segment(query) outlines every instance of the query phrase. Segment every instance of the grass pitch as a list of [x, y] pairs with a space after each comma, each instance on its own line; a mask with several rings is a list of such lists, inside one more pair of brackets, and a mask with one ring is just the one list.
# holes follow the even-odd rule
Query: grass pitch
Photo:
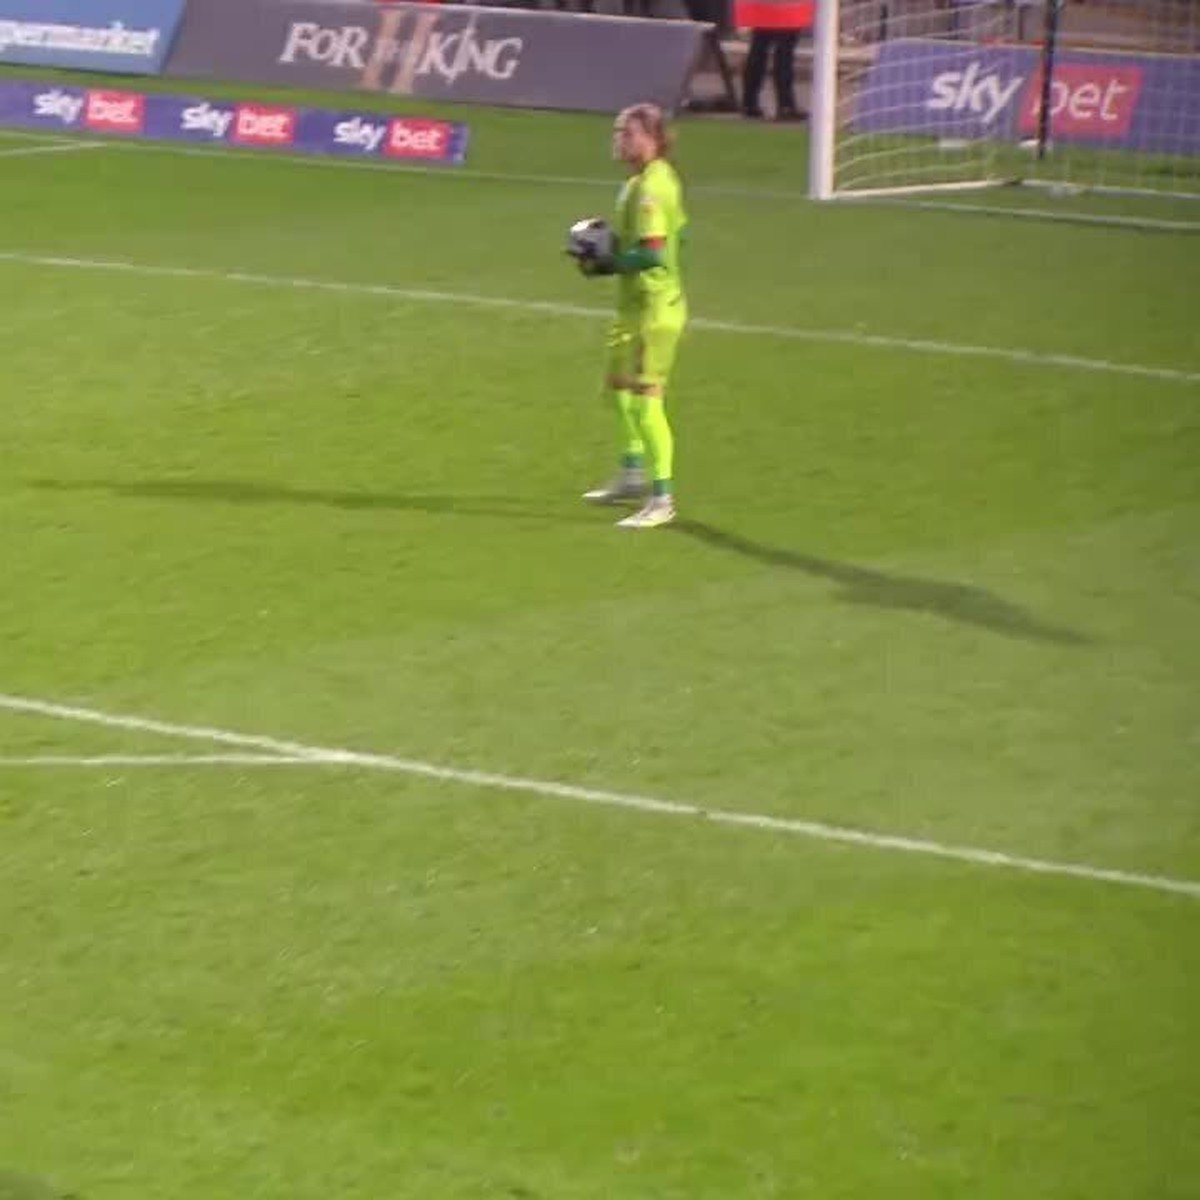
[[[0, 445], [0, 691], [6, 696], [430, 764], [442, 778], [358, 763], [248, 761], [253, 748], [0, 706], [0, 1167], [87, 1199], [692, 1200], [919, 1197], [1186, 1200], [1200, 1177], [1198, 900], [1192, 894], [908, 853], [880, 844], [888, 835], [1193, 885], [1200, 877], [1200, 356], [1195, 331], [1196, 237], [878, 206], [820, 208], [802, 202], [804, 144], [792, 130], [685, 122], [678, 152], [692, 207], [692, 327], [668, 399], [678, 441], [679, 525], [630, 535], [576, 497], [610, 469], [614, 429], [598, 390], [607, 283], [575, 277], [559, 254], [565, 225], [614, 201], [603, 119], [455, 110], [475, 133], [467, 172], [416, 173], [132, 147], [3, 157], [30, 140], [0, 135]], [[867, 832], [861, 845], [545, 794], [551, 785]]]

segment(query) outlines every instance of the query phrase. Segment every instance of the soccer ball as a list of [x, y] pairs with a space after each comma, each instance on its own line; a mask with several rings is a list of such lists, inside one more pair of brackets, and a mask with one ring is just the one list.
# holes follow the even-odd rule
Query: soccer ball
[[567, 253], [577, 259], [609, 260], [613, 257], [616, 241], [614, 233], [609, 223], [601, 218], [592, 217], [577, 221], [570, 227], [567, 237]]

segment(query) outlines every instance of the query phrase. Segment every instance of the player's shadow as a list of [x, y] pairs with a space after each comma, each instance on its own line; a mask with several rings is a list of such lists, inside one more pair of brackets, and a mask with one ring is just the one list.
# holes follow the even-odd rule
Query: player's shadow
[[980, 587], [880, 571], [765, 545], [696, 520], [684, 519], [676, 523], [675, 530], [702, 543], [770, 565], [794, 569], [812, 577], [836, 583], [841, 589], [837, 597], [844, 602], [923, 613], [947, 620], [979, 627], [1004, 636], [1069, 646], [1094, 645], [1093, 639], [1076, 631], [1040, 620], [1017, 605]]
[[74, 1193], [65, 1193], [45, 1180], [16, 1172], [0, 1169], [0, 1200], [82, 1200]]
[[502, 518], [518, 518], [561, 523], [587, 523], [586, 514], [573, 516], [519, 497], [489, 496], [461, 496], [415, 493], [387, 493], [332, 489], [305, 488], [240, 480], [175, 480], [93, 481], [36, 480], [33, 486], [52, 491], [103, 491], [119, 497], [221, 503], [240, 505], [305, 505], [353, 511], [410, 511], [428, 514]]
[[[980, 587], [883, 572], [770, 546], [696, 520], [684, 519], [672, 526], [675, 531], [710, 546], [772, 566], [787, 567], [839, 585], [843, 602], [925, 613], [948, 620], [980, 627], [1005, 636], [1072, 646], [1093, 645], [1093, 638], [1040, 620], [1018, 606]], [[309, 505], [354, 511], [409, 511], [440, 515], [527, 519], [562, 524], [595, 525], [595, 514], [573, 514], [517, 497], [382, 493], [308, 488], [234, 480], [194, 480], [34, 481], [34, 486], [51, 491], [104, 491], [124, 497], [252, 505]]]

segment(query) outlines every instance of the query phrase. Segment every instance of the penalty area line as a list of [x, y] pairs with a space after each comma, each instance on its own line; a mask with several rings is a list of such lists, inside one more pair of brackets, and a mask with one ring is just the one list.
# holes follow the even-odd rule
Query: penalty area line
[[299, 763], [357, 767], [494, 790], [509, 791], [666, 816], [685, 817], [712, 824], [755, 829], [821, 841], [938, 858], [981, 866], [1146, 889], [1200, 899], [1200, 881], [1015, 855], [979, 848], [837, 826], [820, 822], [711, 808], [639, 795], [589, 788], [557, 782], [445, 766], [396, 756], [308, 745], [263, 735], [246, 734], [207, 726], [181, 724], [0, 693], [0, 708], [9, 711], [225, 745], [286, 758]]

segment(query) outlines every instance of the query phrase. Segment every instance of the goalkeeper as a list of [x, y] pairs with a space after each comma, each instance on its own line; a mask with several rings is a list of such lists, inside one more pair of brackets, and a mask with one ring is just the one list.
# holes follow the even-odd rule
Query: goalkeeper
[[623, 528], [654, 528], [675, 518], [673, 487], [673, 434], [664, 409], [664, 392], [688, 314], [680, 270], [680, 251], [686, 220], [679, 177], [668, 159], [670, 139], [663, 112], [653, 104], [639, 104], [623, 110], [615, 120], [613, 156], [627, 165], [631, 175], [619, 193], [615, 226], [618, 241], [612, 258], [589, 255], [580, 258], [580, 269], [587, 275], [617, 274], [617, 312], [608, 337], [606, 387], [613, 397], [619, 420], [621, 456], [619, 472], [611, 482], [584, 494], [586, 501], [603, 504], [645, 499], [643, 508], [617, 522]]

